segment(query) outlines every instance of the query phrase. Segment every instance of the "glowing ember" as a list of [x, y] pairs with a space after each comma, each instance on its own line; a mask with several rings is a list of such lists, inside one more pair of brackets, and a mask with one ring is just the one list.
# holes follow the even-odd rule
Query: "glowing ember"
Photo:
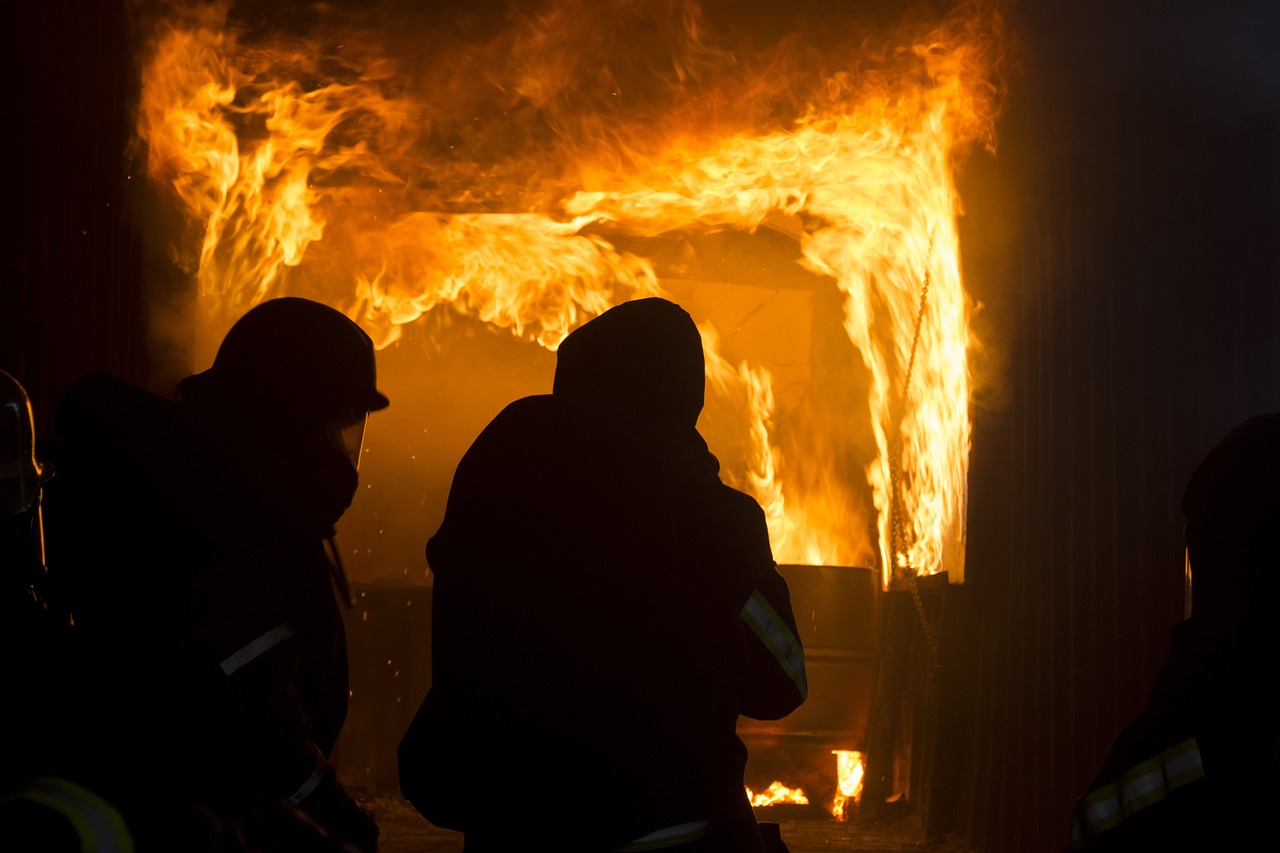
[[[973, 143], [990, 144], [998, 97], [999, 16], [986, 3], [964, 4], [948, 18], [877, 35], [840, 21], [823, 22], [821, 52], [798, 35], [761, 48], [718, 35], [695, 2], [561, 0], [467, 40], [461, 23], [347, 20], [336, 4], [320, 4], [306, 35], [236, 27], [225, 5], [199, 5], [148, 24], [138, 128], [151, 180], [168, 191], [185, 224], [173, 238], [175, 259], [198, 283], [197, 360], [209, 357], [231, 320], [262, 298], [288, 293], [321, 299], [349, 313], [384, 347], [426, 312], [455, 311], [553, 350], [574, 327], [622, 300], [661, 293], [683, 303], [691, 287], [690, 246], [708, 233], [765, 231], [793, 240], [799, 265], [840, 299], [844, 335], [869, 376], [864, 400], [809, 419], [778, 411], [774, 376], [750, 351], [732, 352], [730, 330], [697, 316], [707, 341], [709, 386], [742, 442], [741, 456], [725, 459], [725, 479], [753, 494], [767, 510], [776, 558], [786, 563], [881, 565], [887, 583], [894, 573], [945, 571], [962, 581], [969, 435], [968, 301], [961, 283], [953, 164]], [[852, 453], [855, 432], [869, 435], [866, 454]], [[777, 287], [767, 272], [752, 286]]]
[[856, 751], [832, 750], [837, 759], [837, 792], [833, 802], [832, 815], [842, 820], [847, 817], [847, 808], [850, 803], [856, 803], [860, 798], [862, 790], [864, 772], [863, 757], [861, 753]]
[[792, 789], [787, 787], [778, 781], [773, 781], [763, 793], [756, 794], [748, 787], [746, 791], [747, 797], [753, 807], [765, 807], [780, 804], [793, 804], [806, 805], [810, 802], [801, 788]]

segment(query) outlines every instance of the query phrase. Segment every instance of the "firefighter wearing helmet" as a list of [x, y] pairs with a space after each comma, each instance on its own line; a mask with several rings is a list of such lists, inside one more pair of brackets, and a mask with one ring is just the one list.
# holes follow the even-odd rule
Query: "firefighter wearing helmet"
[[373, 343], [357, 325], [335, 309], [301, 298], [279, 298], [250, 309], [227, 333], [210, 368], [178, 383], [176, 400], [164, 399], [103, 372], [84, 377], [70, 389], [56, 409], [53, 460], [60, 472], [47, 497], [49, 567], [75, 617], [74, 667], [76, 721], [69, 727], [68, 772], [75, 780], [104, 793], [126, 816], [140, 852], [152, 849], [374, 850], [379, 830], [370, 814], [344, 790], [329, 759], [348, 710], [347, 652], [338, 599], [351, 600], [333, 530], [354, 495], [365, 418], [389, 402], [377, 389]]
[[8, 373], [0, 370], [0, 563], [3, 567], [0, 590], [0, 643], [6, 651], [4, 682], [18, 701], [8, 703], [11, 730], [21, 734], [8, 742], [0, 776], [0, 821], [8, 848], [21, 839], [32, 838], [38, 849], [50, 853], [81, 851], [127, 853], [134, 847], [121, 813], [94, 792], [60, 775], [58, 758], [51, 746], [59, 738], [60, 672], [65, 663], [70, 631], [69, 615], [58, 607], [56, 595], [51, 597], [46, 573], [42, 516], [42, 489], [53, 471], [36, 456], [34, 423], [29, 399], [23, 386]]

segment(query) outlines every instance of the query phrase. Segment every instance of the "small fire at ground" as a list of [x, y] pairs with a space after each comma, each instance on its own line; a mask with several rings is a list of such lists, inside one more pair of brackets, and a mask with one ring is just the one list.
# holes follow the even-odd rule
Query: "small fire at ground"
[[[829, 810], [835, 818], [843, 820], [848, 818], [853, 805], [857, 803], [861, 795], [864, 770], [862, 753], [855, 751], [833, 750], [832, 754], [836, 757], [836, 791]], [[803, 789], [798, 787], [792, 788], [779, 781], [774, 781], [761, 793], [754, 792], [750, 787], [746, 787], [746, 795], [753, 808], [763, 808], [778, 805], [810, 805], [810, 799]]]
[[858, 801], [861, 795], [864, 775], [863, 755], [856, 751], [832, 750], [837, 760], [837, 789], [832, 808], [832, 815], [839, 819], [847, 817], [849, 808]]
[[799, 788], [791, 789], [777, 781], [773, 781], [763, 793], [756, 794], [748, 787], [746, 791], [747, 797], [753, 807], [765, 807], [780, 804], [793, 804], [806, 805], [810, 802], [804, 791]]

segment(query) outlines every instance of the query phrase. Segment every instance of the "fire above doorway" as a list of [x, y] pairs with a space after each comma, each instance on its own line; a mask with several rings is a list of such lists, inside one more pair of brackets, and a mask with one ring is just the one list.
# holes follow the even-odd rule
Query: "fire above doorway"
[[[659, 293], [686, 305], [704, 331], [709, 383], [703, 426], [730, 482], [764, 505], [780, 563], [879, 566], [885, 586], [897, 574], [945, 572], [962, 581], [969, 435], [969, 303], [961, 279], [953, 167], [974, 144], [991, 144], [998, 99], [999, 15], [989, 3], [963, 4], [943, 17], [884, 26], [883, 10], [868, 20], [819, 16], [834, 4], [803, 3], [790, 10], [743, 10], [739, 3], [561, 1], [534, 3], [385, 3], [374, 7], [196, 4], [144, 19], [137, 135], [159, 206], [175, 213], [156, 235], [192, 283], [193, 368], [202, 369], [230, 321], [263, 298], [286, 294], [315, 297], [347, 312], [374, 336], [394, 404], [381, 443], [374, 428], [361, 478], [369, 485], [351, 564], [356, 577], [376, 578], [419, 563], [425, 528], [442, 512], [449, 465], [417, 467], [419, 454], [456, 459], [487, 416], [512, 397], [549, 389], [551, 354], [569, 331], [619, 301]], [[380, 540], [408, 489], [415, 490], [412, 559]], [[438, 485], [407, 487], [403, 479], [442, 479]]]

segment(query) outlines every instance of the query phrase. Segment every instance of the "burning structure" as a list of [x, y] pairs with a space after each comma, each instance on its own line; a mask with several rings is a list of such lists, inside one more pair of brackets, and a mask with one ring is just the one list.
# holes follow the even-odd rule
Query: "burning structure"
[[[982, 851], [1020, 851], [1064, 845], [1071, 808], [1115, 734], [1136, 713], [1167, 650], [1167, 629], [1184, 614], [1182, 528], [1176, 509], [1187, 474], [1224, 430], [1250, 414], [1274, 407], [1277, 348], [1274, 232], [1276, 204], [1276, 81], [1269, 60], [1277, 10], [1268, 4], [1127, 3], [1006, 3], [1018, 56], [999, 125], [999, 155], [957, 153], [966, 216], [959, 217], [965, 289], [989, 304], [974, 319], [986, 344], [970, 369], [999, 374], [975, 390], [964, 584], [947, 586], [941, 699], [950, 747], [953, 826]], [[173, 302], [193, 290], [187, 273], [174, 273], [168, 247], [200, 245], [160, 185], [145, 179], [141, 159], [120, 157], [135, 126], [139, 60], [159, 17], [126, 18], [126, 3], [16, 6], [10, 157], [9, 279], [0, 312], [4, 364], [28, 389], [42, 436], [61, 391], [84, 371], [104, 368], [164, 395], [196, 359], [187, 351], [148, 350], [147, 295]], [[431, 376], [430, 401], [409, 417], [403, 393], [370, 432], [362, 492], [339, 534], [368, 606], [354, 611], [352, 643], [363, 643], [400, 613], [407, 632], [430, 599], [429, 588], [387, 589], [374, 578], [425, 580], [421, 551], [458, 453], [502, 404], [550, 381], [547, 351], [443, 307], [406, 326], [401, 340], [380, 353], [385, 372], [396, 357], [413, 366], [413, 392]], [[812, 0], [766, 5], [704, 0], [704, 39], [747, 57], [789, 38], [827, 72], [856, 65], [866, 32], [871, 46], [925, 44], [937, 17], [899, 30], [904, 2]], [[348, 735], [401, 726], [427, 675], [416, 656], [361, 657]], [[444, 50], [482, 43], [507, 23], [502, 2], [435, 3]], [[237, 0], [227, 24], [242, 36], [314, 30], [297, 0], [274, 2], [269, 19], [254, 0]], [[775, 240], [791, 252], [779, 269], [802, 278], [796, 246], [766, 224], [753, 233], [726, 230], [698, 237], [736, 247]], [[387, 44], [409, 38], [428, 13], [404, 4]], [[438, 348], [421, 328], [451, 315], [454, 337]], [[186, 318], [171, 338], [185, 348], [195, 323]], [[157, 211], [140, 226], [131, 215], [144, 205]], [[817, 316], [839, 317], [838, 293]], [[388, 699], [364, 704], [374, 686]], [[624, 47], [639, 51], [637, 29]]]
[[[841, 652], [823, 707], [859, 708], [802, 731], [823, 752], [865, 750], [875, 682], [877, 595], [927, 574], [964, 579], [972, 306], [962, 283], [954, 169], [973, 145], [991, 145], [998, 102], [999, 16], [990, 4], [963, 4], [946, 14], [883, 26], [884, 8], [808, 18], [778, 11], [735, 17], [715, 3], [550, 0], [525, 4], [390, 3], [358, 11], [334, 3], [281, 15], [249, 5], [203, 4], [138, 13], [144, 33], [136, 140], [153, 192], [152, 250], [167, 257], [157, 328], [178, 330], [159, 344], [187, 348], [184, 372], [205, 366], [230, 322], [263, 298], [287, 294], [316, 298], [347, 312], [378, 342], [383, 385], [396, 403], [365, 446], [362, 494], [341, 531], [356, 580], [424, 579], [421, 546], [441, 514], [452, 466], [483, 423], [510, 399], [549, 388], [554, 349], [571, 329], [622, 300], [664, 294], [697, 318], [707, 348], [708, 402], [701, 428], [722, 463], [722, 477], [766, 508], [776, 559], [794, 567], [798, 617], [819, 630], [855, 618], [866, 638], [852, 658]], [[744, 730], [767, 745], [796, 733], [793, 729]], [[823, 597], [859, 587], [862, 610]], [[833, 806], [854, 795], [852, 764]], [[806, 567], [828, 567], [812, 585], [799, 577]]]

